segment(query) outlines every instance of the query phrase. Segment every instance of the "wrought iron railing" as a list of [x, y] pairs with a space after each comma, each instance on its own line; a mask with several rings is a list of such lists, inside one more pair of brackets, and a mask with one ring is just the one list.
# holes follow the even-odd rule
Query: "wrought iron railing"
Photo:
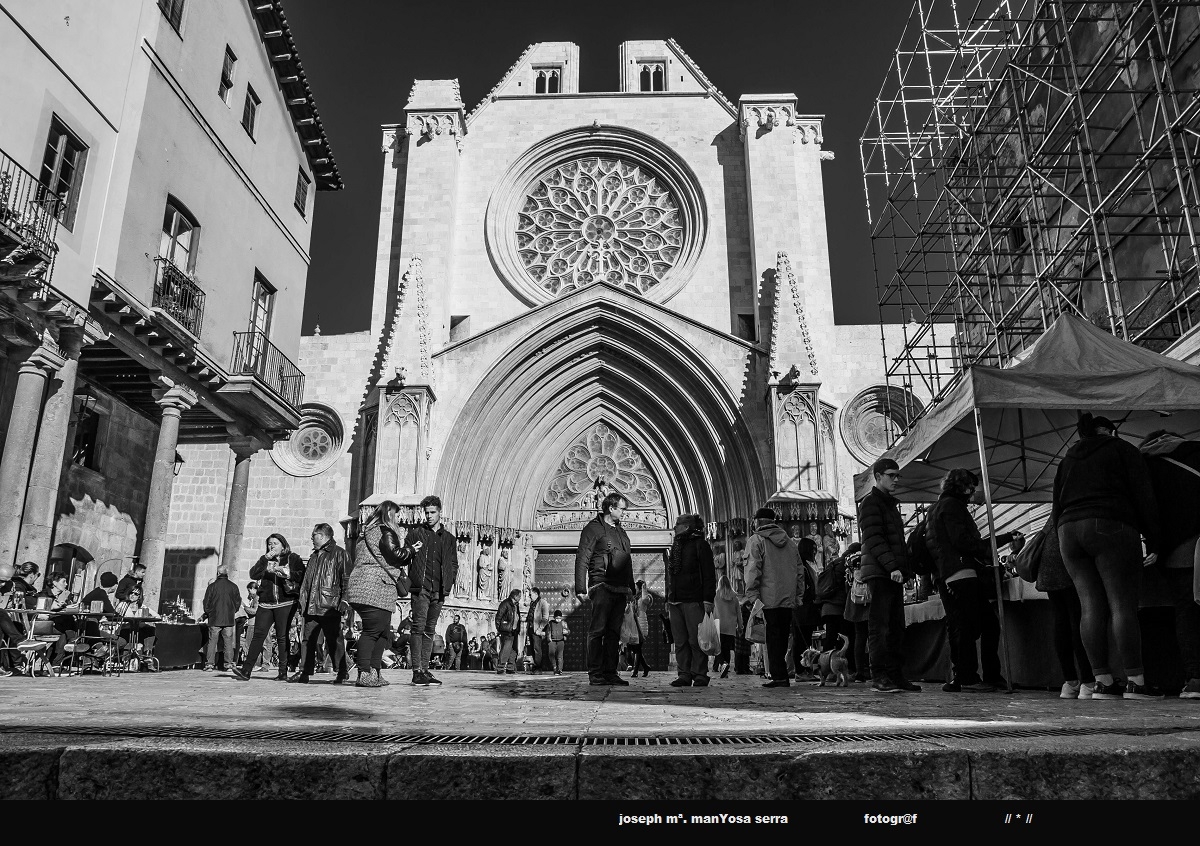
[[25, 246], [39, 252], [48, 259], [52, 258], [58, 249], [55, 238], [59, 224], [58, 215], [60, 200], [32, 174], [0, 150], [0, 224], [16, 233]]
[[166, 312], [198, 339], [201, 334], [205, 297], [205, 292], [188, 274], [181, 270], [170, 260], [164, 257], [156, 257], [154, 260], [157, 266], [152, 305]]
[[299, 408], [303, 394], [304, 374], [293, 362], [268, 340], [265, 333], [256, 331], [246, 332], [235, 332], [235, 347], [231, 370], [232, 375], [254, 375], [294, 408]]

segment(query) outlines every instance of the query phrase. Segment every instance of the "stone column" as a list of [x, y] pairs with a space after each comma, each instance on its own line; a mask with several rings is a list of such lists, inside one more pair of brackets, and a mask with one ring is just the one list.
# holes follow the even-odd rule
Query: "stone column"
[[234, 469], [228, 504], [220, 561], [229, 565], [232, 571], [236, 566], [244, 535], [248, 485], [252, 455], [264, 446], [255, 438], [236, 436], [230, 440], [229, 445], [235, 456]]
[[59, 368], [44, 404], [21, 523], [16, 560], [32, 561], [41, 565], [48, 561], [56, 523], [58, 496], [72, 413], [80, 351], [85, 341], [83, 329], [63, 329], [60, 335], [60, 345], [65, 358], [64, 364]]
[[43, 344], [33, 350], [19, 368], [3, 455], [0, 459], [0, 535], [0, 563], [19, 563], [15, 559], [21, 528], [22, 516], [37, 437], [40, 414], [48, 375], [63, 366], [65, 360], [48, 338]]
[[174, 476], [174, 465], [182, 412], [192, 407], [199, 399], [190, 389], [160, 377], [159, 381], [166, 389], [157, 393], [156, 400], [162, 410], [162, 416], [151, 477], [139, 559], [147, 568], [143, 589], [145, 606], [154, 611], [158, 611], [166, 548], [166, 541]]

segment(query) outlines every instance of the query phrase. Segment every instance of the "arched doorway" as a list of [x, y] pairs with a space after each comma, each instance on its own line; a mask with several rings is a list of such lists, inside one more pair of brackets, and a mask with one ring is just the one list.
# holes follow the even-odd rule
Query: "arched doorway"
[[[600, 282], [526, 315], [518, 338], [485, 374], [461, 408], [448, 435], [434, 488], [453, 517], [487, 525], [516, 527], [530, 535], [537, 554], [533, 580], [553, 608], [561, 608], [572, 630], [566, 649], [567, 667], [583, 667], [587, 622], [574, 596], [574, 558], [580, 530], [595, 513], [595, 503], [583, 499], [596, 474], [563, 481], [567, 457], [599, 426], [615, 431], [638, 458], [640, 471], [653, 482], [654, 496], [638, 503], [635, 533], [649, 533], [634, 541], [635, 570], [657, 596], [648, 618], [647, 657], [655, 669], [665, 669], [668, 655], [659, 621], [666, 577], [661, 554], [670, 541], [670, 527], [679, 513], [698, 513], [712, 523], [748, 514], [768, 494], [759, 458], [737, 395], [693, 342], [670, 327], [666, 310]], [[454, 353], [469, 361], [472, 354], [469, 341]], [[631, 494], [614, 477], [606, 478], [621, 494]]]
[[72, 593], [80, 597], [94, 588], [97, 575], [92, 554], [84, 548], [74, 544], [65, 543], [54, 546], [51, 552], [47, 572], [61, 571], [67, 574]]

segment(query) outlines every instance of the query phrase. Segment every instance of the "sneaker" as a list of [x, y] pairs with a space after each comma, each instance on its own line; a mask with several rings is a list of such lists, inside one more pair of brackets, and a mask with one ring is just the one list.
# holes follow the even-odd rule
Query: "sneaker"
[[614, 673], [613, 675], [604, 677], [609, 684], [616, 686], [629, 686], [630, 683], [619, 675]]
[[427, 686], [429, 683], [425, 674], [421, 669], [413, 669], [412, 682], [413, 685], [422, 685]]
[[691, 687], [691, 680], [679, 677], [671, 681], [669, 685], [673, 687]]
[[297, 673], [287, 679], [287, 683], [297, 683], [304, 684], [309, 683], [309, 676], [304, 674], [302, 673]]
[[1164, 692], [1160, 689], [1154, 686], [1148, 684], [1138, 685], [1130, 681], [1126, 683], [1126, 687], [1123, 698], [1125, 699], [1148, 700], [1160, 700], [1165, 698]]
[[777, 680], [772, 680], [762, 685], [763, 688], [785, 688], [790, 687], [790, 681], [786, 679], [781, 679]]
[[887, 679], [878, 679], [872, 682], [872, 690], [882, 693], [892, 693], [901, 692], [901, 688]]
[[1081, 684], [1077, 682], [1065, 681], [1062, 686], [1059, 696], [1060, 699], [1075, 699], [1079, 698], [1081, 688]]
[[1181, 699], [1200, 699], [1200, 679], [1190, 679], [1179, 695]]
[[250, 676], [244, 672], [238, 667], [233, 667], [230, 672], [232, 677], [240, 681], [250, 681]]
[[425, 678], [425, 684], [442, 686], [442, 682], [433, 676], [430, 671], [424, 669], [423, 673]]
[[1078, 698], [1082, 700], [1089, 700], [1093, 698], [1094, 692], [1094, 683], [1081, 683], [1078, 694]]
[[976, 682], [962, 685], [962, 689], [966, 691], [983, 693], [994, 692], [997, 688], [993, 685], [984, 681]]
[[[922, 688], [918, 685], [907, 680], [901, 680], [895, 683], [898, 688], [902, 691], [909, 692], [921, 692]], [[973, 689], [969, 686], [965, 686], [965, 689]]]
[[214, 668], [210, 665], [206, 665], [201, 666], [201, 670], [204, 672], [209, 672], [213, 671]]
[[942, 685], [942, 691], [949, 693], [957, 693], [961, 692], [962, 688], [961, 684], [957, 682], [948, 682]]
[[1124, 699], [1125, 688], [1124, 684], [1119, 680], [1115, 680], [1111, 685], [1106, 685], [1098, 680], [1094, 684], [1092, 699], [1116, 700]]
[[556, 676], [561, 676], [563, 672], [555, 670], [553, 674]]

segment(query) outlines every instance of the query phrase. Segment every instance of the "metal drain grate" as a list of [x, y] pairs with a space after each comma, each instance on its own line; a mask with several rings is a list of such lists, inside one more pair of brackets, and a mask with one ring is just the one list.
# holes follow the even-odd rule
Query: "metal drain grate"
[[1150, 736], [1200, 730], [1200, 725], [1129, 729], [1117, 727], [1074, 728], [968, 729], [953, 731], [937, 730], [902, 732], [772, 734], [672, 735], [631, 736], [617, 735], [476, 735], [454, 734], [370, 734], [345, 732], [254, 729], [226, 729], [195, 727], [117, 727], [0, 725], [0, 734], [42, 734], [107, 737], [242, 740], [272, 740], [302, 742], [390, 744], [461, 744], [465, 745], [623, 747], [703, 746], [741, 746], [778, 744], [859, 743], [894, 741], [1005, 739], [1115, 735]]

